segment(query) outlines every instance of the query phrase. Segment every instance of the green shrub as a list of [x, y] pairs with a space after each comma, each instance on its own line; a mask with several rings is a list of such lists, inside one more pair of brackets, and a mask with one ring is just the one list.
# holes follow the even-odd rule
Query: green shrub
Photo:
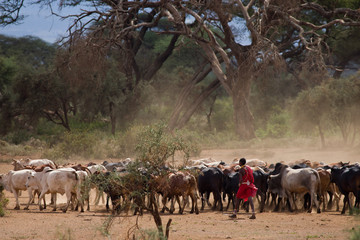
[[68, 159], [72, 156], [79, 156], [83, 157], [88, 158], [92, 156], [97, 142], [96, 133], [86, 132], [75, 131], [71, 132], [65, 132], [62, 137], [61, 142], [52, 149], [44, 154], [51, 159], [60, 159], [58, 158]]
[[256, 130], [256, 135], [260, 138], [281, 138], [286, 136], [289, 135], [290, 130], [289, 125], [290, 115], [285, 111], [280, 110], [278, 109], [273, 112], [267, 122], [265, 128], [260, 128]]
[[5, 196], [3, 192], [3, 186], [0, 185], [0, 217], [4, 217], [6, 212], [5, 213], [5, 209], [9, 201], [6, 197], [5, 199]]
[[10, 143], [16, 144], [17, 145], [27, 141], [31, 138], [31, 136], [30, 132], [27, 131], [22, 129], [21, 129], [11, 132], [4, 137], [4, 140]]

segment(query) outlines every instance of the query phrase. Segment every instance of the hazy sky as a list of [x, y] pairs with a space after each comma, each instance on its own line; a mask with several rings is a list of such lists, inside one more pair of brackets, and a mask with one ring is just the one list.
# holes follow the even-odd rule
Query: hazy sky
[[[0, 27], [0, 34], [2, 34], [14, 37], [20, 37], [28, 35], [35, 36], [41, 38], [41, 39], [50, 43], [54, 43], [61, 36], [65, 35], [71, 20], [61, 21], [58, 17], [51, 15], [50, 10], [47, 8], [40, 9], [40, 6], [28, 6], [22, 9], [21, 14], [25, 15], [25, 19], [23, 20], [21, 24], [11, 25], [4, 27]], [[80, 12], [79, 8], [67, 8], [58, 13], [65, 15], [76, 12]]]

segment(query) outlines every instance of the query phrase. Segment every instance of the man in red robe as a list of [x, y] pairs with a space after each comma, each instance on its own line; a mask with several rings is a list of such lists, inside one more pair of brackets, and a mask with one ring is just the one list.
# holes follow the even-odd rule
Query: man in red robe
[[254, 180], [253, 173], [252, 169], [248, 166], [246, 164], [246, 159], [242, 157], [239, 161], [240, 168], [239, 173], [239, 187], [238, 191], [236, 195], [236, 203], [235, 207], [234, 212], [230, 217], [232, 218], [236, 218], [236, 214], [239, 208], [240, 200], [241, 199], [245, 200], [244, 201], [244, 202], [249, 201], [250, 207], [251, 205], [252, 215], [249, 219], [255, 219], [255, 212], [254, 208], [253, 197], [255, 197], [257, 190], [256, 186], [254, 184]]

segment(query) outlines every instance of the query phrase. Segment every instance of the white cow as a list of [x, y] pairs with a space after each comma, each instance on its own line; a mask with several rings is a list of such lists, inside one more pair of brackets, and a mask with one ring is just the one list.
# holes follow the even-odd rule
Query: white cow
[[[75, 209], [77, 212], [79, 204], [81, 206], [85, 205], [84, 204], [84, 201], [88, 202], [87, 203], [87, 211], [90, 211], [90, 192], [91, 188], [90, 185], [90, 181], [88, 181], [89, 175], [87, 171], [79, 170], [77, 171], [76, 171], [79, 177], [79, 183], [81, 198], [81, 203], [78, 201]], [[83, 213], [83, 210], [82, 211]]]
[[[261, 160], [257, 159], [246, 159], [246, 165], [250, 166], [251, 167], [266, 167], [267, 165], [267, 163]], [[239, 163], [239, 159], [237, 158], [236, 158], [231, 162], [234, 163]]]
[[47, 165], [47, 164], [51, 166], [51, 168], [56, 169], [57, 167], [55, 163], [51, 160], [47, 159], [34, 159], [32, 160], [28, 158], [24, 160], [20, 160], [21, 164], [25, 166], [33, 166], [35, 167], [40, 166]]
[[18, 198], [19, 194], [19, 191], [24, 190], [28, 190], [29, 200], [26, 207], [23, 209], [27, 210], [33, 198], [33, 196], [32, 191], [38, 189], [36, 186], [28, 188], [26, 186], [26, 182], [28, 178], [28, 177], [35, 171], [27, 169], [23, 169], [25, 170], [13, 171], [9, 171], [8, 174], [1, 174], [0, 177], [0, 184], [4, 186], [4, 189], [13, 193], [16, 200], [16, 205], [14, 209], [19, 210], [20, 206]]
[[[36, 185], [40, 187], [41, 193], [39, 199], [39, 209], [42, 210], [41, 202], [41, 198], [44, 198], [45, 194], [50, 193], [54, 194], [59, 193], [63, 195], [65, 193], [67, 198], [67, 202], [66, 206], [63, 210], [63, 212], [66, 212], [69, 206], [71, 199], [72, 194], [76, 194], [78, 200], [80, 203], [82, 213], [83, 211], [83, 207], [81, 199], [80, 188], [80, 179], [78, 173], [73, 169], [69, 169], [53, 170], [47, 166], [42, 172], [33, 172], [26, 183], [28, 187]], [[54, 197], [54, 204], [53, 211], [56, 211], [56, 194]]]
[[[86, 167], [90, 170], [91, 174], [93, 174], [97, 172], [102, 173], [106, 172], [107, 170], [104, 165], [100, 164], [96, 164]], [[96, 196], [95, 194], [95, 199], [94, 201], [95, 205], [98, 205], [101, 197], [102, 200], [102, 203], [105, 203], [105, 200], [103, 191], [100, 191], [96, 185], [95, 184], [91, 186], [93, 187], [91, 188], [95, 188]]]
[[[279, 191], [284, 196], [288, 197], [290, 204], [290, 210], [292, 211], [294, 206], [296, 211], [297, 208], [293, 194], [304, 194], [308, 192], [311, 198], [311, 203], [308, 212], [310, 213], [315, 202], [318, 214], [320, 212], [319, 203], [316, 197], [320, 194], [321, 188], [321, 181], [318, 173], [316, 170], [309, 168], [293, 169], [286, 165], [282, 165], [279, 174], [274, 175], [270, 176], [269, 183], [269, 191], [272, 192]], [[279, 183], [280, 181], [280, 187]]]

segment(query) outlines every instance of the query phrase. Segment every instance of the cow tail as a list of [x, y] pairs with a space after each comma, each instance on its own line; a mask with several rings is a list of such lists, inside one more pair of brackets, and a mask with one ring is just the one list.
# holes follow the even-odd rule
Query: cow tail
[[318, 181], [317, 194], [319, 198], [321, 195], [321, 182], [319, 174], [315, 169], [314, 171], [315, 175]]
[[73, 171], [75, 177], [75, 181], [76, 179], [78, 183], [79, 182], [79, 178], [80, 180], [78, 173], [75, 171]]
[[196, 199], [197, 199], [201, 198], [198, 196], [198, 192], [197, 179], [194, 177], [196, 176], [190, 175], [191, 176], [191, 180], [190, 181], [192, 186], [193, 184], [195, 191], [195, 195]]
[[89, 177], [93, 174], [91, 172], [88, 168], [87, 166], [85, 169], [85, 172], [87, 172]]

